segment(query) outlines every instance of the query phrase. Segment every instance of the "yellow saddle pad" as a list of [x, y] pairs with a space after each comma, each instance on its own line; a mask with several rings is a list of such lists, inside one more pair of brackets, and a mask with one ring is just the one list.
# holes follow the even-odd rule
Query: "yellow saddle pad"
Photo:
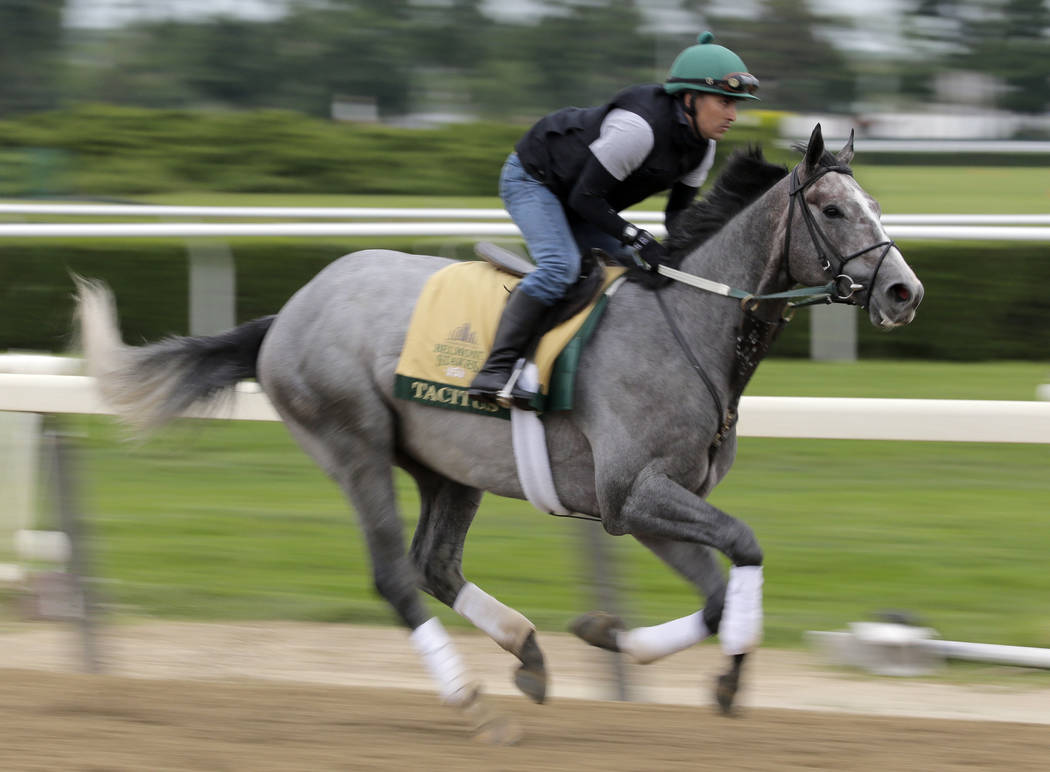
[[[395, 374], [395, 396], [444, 408], [509, 417], [509, 411], [495, 405], [470, 399], [467, 390], [474, 377], [486, 361], [500, 317], [510, 292], [521, 280], [484, 262], [470, 261], [451, 265], [437, 272], [427, 283], [415, 307]], [[597, 299], [580, 312], [544, 335], [533, 357], [539, 371], [540, 390], [534, 406], [539, 410], [546, 408], [552, 374], [559, 355], [581, 330], [602, 294], [598, 292]], [[606, 268], [605, 288], [624, 273], [624, 268]]]

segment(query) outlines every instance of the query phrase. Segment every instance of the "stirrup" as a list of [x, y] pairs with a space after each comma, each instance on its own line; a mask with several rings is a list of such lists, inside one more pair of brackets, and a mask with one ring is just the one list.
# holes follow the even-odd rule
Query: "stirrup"
[[[516, 406], [515, 395], [514, 389], [524, 369], [526, 362], [525, 358], [523, 357], [518, 359], [507, 381], [496, 395], [496, 402], [501, 406], [509, 409]], [[518, 396], [520, 397], [522, 393], [519, 389]]]
[[525, 410], [534, 410], [532, 399], [536, 396], [536, 392], [531, 392], [516, 386], [527, 363], [526, 358], [520, 358], [516, 364], [508, 380], [501, 390], [496, 394], [496, 402], [502, 407], [509, 409], [514, 407]]

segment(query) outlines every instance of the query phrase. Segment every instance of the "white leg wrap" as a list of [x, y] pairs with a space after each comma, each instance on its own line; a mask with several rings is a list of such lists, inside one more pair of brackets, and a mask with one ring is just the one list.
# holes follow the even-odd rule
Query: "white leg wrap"
[[688, 616], [653, 626], [622, 631], [617, 634], [617, 643], [621, 651], [629, 655], [637, 664], [647, 664], [669, 655], [684, 650], [711, 635], [702, 618], [702, 612], [698, 611]]
[[505, 605], [472, 583], [466, 583], [457, 596], [453, 606], [454, 610], [488, 635], [503, 648], [511, 653], [518, 654], [522, 645], [529, 634], [535, 629], [533, 624], [524, 616], [517, 611]]
[[442, 700], [448, 705], [461, 706], [472, 700], [476, 690], [468, 680], [464, 664], [442, 624], [438, 618], [432, 617], [413, 631], [410, 637], [428, 672], [438, 685]]
[[723, 651], [730, 656], [750, 652], [758, 645], [762, 634], [762, 596], [763, 570], [761, 566], [733, 566], [730, 570], [723, 612], [719, 628], [719, 636]]

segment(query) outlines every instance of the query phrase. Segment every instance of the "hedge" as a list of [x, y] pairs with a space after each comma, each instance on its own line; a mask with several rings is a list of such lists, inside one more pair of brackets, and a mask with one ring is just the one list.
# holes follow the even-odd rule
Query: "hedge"
[[[1042, 360], [1050, 359], [1050, 299], [1044, 289], [1050, 285], [1050, 257], [1044, 248], [1032, 245], [980, 245], [914, 242], [902, 244], [905, 255], [924, 283], [927, 293], [915, 321], [909, 327], [884, 334], [869, 326], [863, 314], [858, 328], [860, 356], [870, 358], [915, 358], [949, 360], [1021, 359]], [[172, 241], [83, 243], [25, 242], [0, 246], [0, 349], [60, 351], [69, 346], [72, 308], [70, 272], [105, 279], [116, 291], [125, 341], [136, 342], [187, 332], [188, 267], [184, 244]], [[233, 244], [237, 270], [237, 317], [240, 322], [276, 311], [301, 286], [329, 262], [347, 251], [376, 243], [241, 240]], [[774, 356], [807, 356], [809, 327], [806, 311], [800, 312], [775, 345]], [[382, 246], [409, 251], [464, 257], [470, 254], [470, 244], [423, 240], [399, 244], [387, 241]]]
[[[472, 195], [496, 196], [498, 170], [526, 126], [486, 123], [457, 124], [428, 129], [410, 129], [371, 124], [337, 123], [283, 111], [221, 112], [170, 111], [96, 105], [87, 105], [60, 112], [36, 114], [16, 120], [0, 121], [0, 196], [51, 195], [113, 197], [193, 190], [253, 193]], [[756, 113], [754, 126], [738, 126], [725, 149], [751, 142], [772, 148], [776, 127], [775, 113]]]

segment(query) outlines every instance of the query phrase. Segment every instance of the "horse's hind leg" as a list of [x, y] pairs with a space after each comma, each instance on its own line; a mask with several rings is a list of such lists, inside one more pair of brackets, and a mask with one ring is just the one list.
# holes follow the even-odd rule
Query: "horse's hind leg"
[[517, 657], [521, 663], [515, 674], [515, 683], [521, 691], [535, 701], [541, 703], [546, 699], [547, 675], [543, 655], [537, 643], [534, 625], [519, 612], [505, 605], [474, 584], [466, 581], [462, 573], [462, 557], [465, 539], [481, 499], [482, 491], [462, 485], [415, 464], [404, 463], [419, 485], [421, 500], [420, 518], [411, 547], [411, 556], [419, 572], [421, 588], [447, 605], [488, 635], [503, 648]]
[[304, 448], [339, 485], [356, 510], [370, 555], [375, 587], [411, 631], [410, 637], [426, 668], [437, 684], [443, 701], [462, 711], [480, 740], [496, 744], [512, 744], [520, 738], [520, 731], [514, 723], [491, 711], [481, 696], [479, 687], [469, 678], [463, 661], [439, 619], [429, 615], [417, 586], [417, 572], [405, 549], [403, 529], [393, 483], [392, 453], [384, 439], [394, 433], [382, 431], [384, 423], [379, 411], [358, 421], [354, 430], [330, 431], [319, 418], [316, 430], [292, 414], [290, 404], [318, 404], [314, 401], [273, 400], [292, 434]]

